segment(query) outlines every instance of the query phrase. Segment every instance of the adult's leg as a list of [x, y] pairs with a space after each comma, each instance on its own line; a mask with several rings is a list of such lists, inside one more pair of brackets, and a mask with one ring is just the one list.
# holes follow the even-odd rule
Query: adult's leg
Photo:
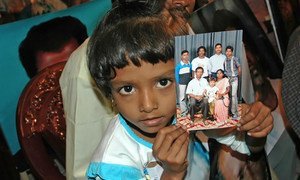
[[191, 120], [194, 120], [195, 111], [196, 105], [196, 99], [195, 99], [191, 97], [189, 100], [189, 104], [190, 104], [189, 108], [189, 112], [190, 114]]
[[231, 112], [235, 118], [236, 116], [237, 118], [238, 114], [237, 110], [238, 106], [237, 92], [238, 88], [238, 79], [239, 78], [235, 77], [232, 79], [231, 86], [231, 96], [232, 94], [231, 101]]
[[183, 85], [179, 84], [179, 102], [181, 113], [185, 113], [187, 111], [186, 98], [185, 100], [186, 94], [186, 85]]
[[207, 98], [203, 98], [200, 102], [200, 106], [202, 111], [204, 121], [205, 119], [206, 121], [208, 114], [209, 106], [208, 99]]

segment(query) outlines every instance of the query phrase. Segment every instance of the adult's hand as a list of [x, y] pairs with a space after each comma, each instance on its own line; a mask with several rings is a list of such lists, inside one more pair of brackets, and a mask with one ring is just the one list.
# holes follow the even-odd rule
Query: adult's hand
[[241, 117], [240, 121], [239, 119], [238, 128], [236, 128], [240, 131], [246, 131], [249, 136], [258, 138], [265, 137], [269, 134], [273, 127], [273, 117], [272, 117], [270, 108], [269, 108], [259, 101], [256, 102], [252, 104], [242, 104], [238, 106]]

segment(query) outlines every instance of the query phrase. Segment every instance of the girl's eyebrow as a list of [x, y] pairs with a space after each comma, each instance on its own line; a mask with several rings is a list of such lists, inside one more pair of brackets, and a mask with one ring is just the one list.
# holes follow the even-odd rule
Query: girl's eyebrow
[[111, 87], [116, 86], [130, 85], [133, 83], [130, 83], [130, 80], [114, 80], [116, 81], [111, 81], [110, 85], [111, 83]]
[[156, 76], [151, 79], [160, 79], [160, 78], [168, 76], [168, 77], [171, 76], [175, 76], [175, 69], [176, 68], [172, 69], [162, 74]]
[[[173, 68], [165, 72], [164, 73], [153, 77], [152, 79], [159, 79], [163, 77], [170, 76], [176, 75], [175, 74], [175, 68]], [[111, 85], [123, 85], [127, 84], [129, 85], [131, 84], [130, 80], [123, 80], [125, 81], [121, 80], [112, 80], [111, 83]]]
[[173, 68], [168, 71], [162, 74], [163, 75], [170, 75], [175, 74], [175, 68]]

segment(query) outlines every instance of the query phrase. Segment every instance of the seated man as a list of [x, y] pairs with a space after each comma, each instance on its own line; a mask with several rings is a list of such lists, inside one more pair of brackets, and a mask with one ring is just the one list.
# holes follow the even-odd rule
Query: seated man
[[51, 65], [55, 64], [59, 62], [66, 61], [74, 50], [87, 38], [87, 30], [85, 26], [81, 21], [76, 18], [70, 16], [61, 17], [55, 18], [32, 27], [27, 34], [24, 40], [20, 43], [19, 50], [19, 55], [21, 62], [25, 69], [28, 76], [31, 78], [37, 74], [38, 72]]
[[191, 119], [194, 120], [195, 111], [198, 109], [202, 111], [203, 118], [204, 120], [207, 118], [209, 106], [208, 105], [208, 99], [204, 96], [205, 89], [208, 85], [208, 83], [206, 79], [202, 78], [203, 72], [203, 68], [201, 67], [197, 67], [195, 71], [195, 78], [191, 80], [188, 84], [186, 91], [186, 93], [189, 97], [189, 103], [190, 105], [189, 110]]

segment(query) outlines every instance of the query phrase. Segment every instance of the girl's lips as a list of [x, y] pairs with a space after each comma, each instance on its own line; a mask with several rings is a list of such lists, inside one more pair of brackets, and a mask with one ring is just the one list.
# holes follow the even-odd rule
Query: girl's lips
[[156, 117], [152, 118], [147, 118], [141, 121], [145, 126], [151, 126], [149, 127], [153, 126], [157, 126], [161, 124], [163, 122], [164, 118], [162, 117]]

